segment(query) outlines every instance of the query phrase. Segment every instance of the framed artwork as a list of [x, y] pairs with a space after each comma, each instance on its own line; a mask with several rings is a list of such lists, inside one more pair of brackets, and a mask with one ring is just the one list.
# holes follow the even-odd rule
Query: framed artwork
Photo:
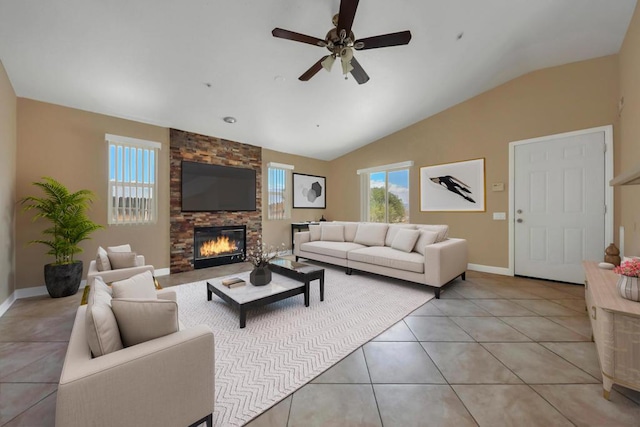
[[486, 212], [485, 201], [485, 158], [473, 160], [429, 166], [420, 168], [420, 209], [425, 212], [448, 211], [473, 212]]
[[326, 179], [325, 177], [293, 173], [293, 208], [326, 209]]

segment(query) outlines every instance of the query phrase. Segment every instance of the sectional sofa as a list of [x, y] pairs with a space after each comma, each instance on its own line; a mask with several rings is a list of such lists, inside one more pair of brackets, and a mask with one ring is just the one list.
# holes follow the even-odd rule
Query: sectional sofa
[[460, 276], [464, 281], [467, 264], [467, 243], [465, 239], [448, 238], [448, 225], [402, 224], [394, 224], [355, 222], [338, 222], [334, 221], [309, 226], [309, 231], [298, 232], [294, 236], [294, 253], [296, 260], [303, 258], [345, 267], [348, 275], [354, 270], [378, 274], [427, 285], [433, 287], [437, 298], [439, 298], [441, 288]]

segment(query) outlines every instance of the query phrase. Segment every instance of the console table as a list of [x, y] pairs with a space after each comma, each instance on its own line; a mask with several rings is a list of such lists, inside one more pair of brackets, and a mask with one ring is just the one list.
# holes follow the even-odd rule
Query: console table
[[294, 233], [298, 231], [305, 231], [309, 229], [309, 225], [317, 225], [320, 223], [318, 222], [299, 222], [295, 223], [291, 223], [291, 248], [293, 253], [294, 243]]
[[586, 274], [585, 287], [585, 298], [601, 368], [603, 379], [603, 396], [608, 399], [613, 384], [619, 384], [628, 388], [640, 391], [640, 302], [636, 302], [625, 299], [620, 296], [616, 287], [618, 275], [609, 270], [599, 269], [596, 262], [587, 261], [583, 263]]

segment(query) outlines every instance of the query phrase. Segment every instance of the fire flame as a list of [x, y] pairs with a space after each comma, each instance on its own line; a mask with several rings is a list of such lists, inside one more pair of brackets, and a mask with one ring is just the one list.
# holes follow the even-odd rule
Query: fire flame
[[215, 240], [210, 240], [202, 243], [199, 250], [200, 256], [205, 257], [209, 257], [218, 255], [222, 253], [227, 253], [236, 251], [238, 248], [235, 241], [230, 240], [227, 236], [220, 236]]

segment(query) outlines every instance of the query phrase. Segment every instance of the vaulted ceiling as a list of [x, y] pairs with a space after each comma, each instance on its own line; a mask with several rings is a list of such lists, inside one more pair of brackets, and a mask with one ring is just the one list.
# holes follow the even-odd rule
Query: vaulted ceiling
[[[350, 75], [345, 81], [338, 63], [330, 73], [322, 70], [307, 83], [297, 78], [328, 51], [324, 48], [271, 37], [272, 28], [278, 27], [323, 39], [340, 7], [340, 0], [200, 0], [178, 1], [138, 0], [90, 0], [22, 1], [0, 0], [0, 57], [18, 96], [218, 137], [315, 158], [329, 160], [367, 144], [523, 74], [538, 69], [618, 53], [636, 4], [636, 0], [361, 0], [352, 27], [356, 39], [410, 29], [413, 37], [409, 45], [359, 51], [354, 54], [371, 79], [360, 86]], [[223, 121], [225, 115], [238, 118], [233, 125]]]

